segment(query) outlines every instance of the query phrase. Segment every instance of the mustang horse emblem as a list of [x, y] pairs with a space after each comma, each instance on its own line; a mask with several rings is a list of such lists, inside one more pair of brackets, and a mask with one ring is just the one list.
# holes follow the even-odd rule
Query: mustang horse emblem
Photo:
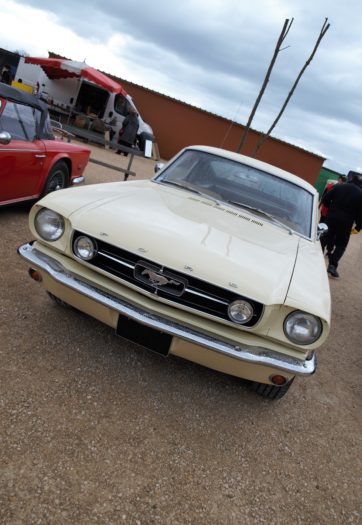
[[149, 269], [144, 269], [141, 275], [149, 276], [148, 277], [149, 279], [152, 284], [156, 286], [175, 285], [180, 285], [181, 283], [172, 279], [169, 279], [163, 275], [157, 273]]

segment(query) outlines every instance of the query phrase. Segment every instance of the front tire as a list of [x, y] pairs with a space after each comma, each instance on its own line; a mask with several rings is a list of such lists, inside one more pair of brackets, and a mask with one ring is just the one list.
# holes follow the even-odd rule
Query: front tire
[[67, 165], [64, 161], [60, 161], [52, 167], [50, 171], [43, 190], [42, 197], [54, 191], [65, 188], [69, 185], [69, 170]]
[[289, 382], [282, 386], [278, 386], [267, 384], [256, 382], [251, 382], [251, 390], [260, 395], [266, 398], [273, 400], [280, 399], [285, 396], [293, 382], [295, 378], [292, 378]]

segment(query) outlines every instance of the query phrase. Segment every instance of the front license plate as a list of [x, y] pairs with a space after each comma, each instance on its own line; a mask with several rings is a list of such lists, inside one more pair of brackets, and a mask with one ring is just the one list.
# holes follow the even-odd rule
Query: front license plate
[[172, 338], [172, 336], [139, 323], [120, 314], [119, 317], [116, 331], [117, 335], [143, 346], [166, 357], [168, 354]]

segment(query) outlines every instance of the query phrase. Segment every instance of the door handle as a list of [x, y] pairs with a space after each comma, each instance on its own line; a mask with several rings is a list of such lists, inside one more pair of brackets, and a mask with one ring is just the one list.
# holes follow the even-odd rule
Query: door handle
[[36, 153], [35, 158], [46, 158], [46, 155], [44, 154], [37, 154]]

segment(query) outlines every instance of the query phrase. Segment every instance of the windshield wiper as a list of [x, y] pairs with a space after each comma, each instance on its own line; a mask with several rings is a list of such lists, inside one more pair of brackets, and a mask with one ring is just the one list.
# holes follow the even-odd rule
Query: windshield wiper
[[272, 215], [265, 211], [258, 208], [247, 205], [246, 204], [235, 201], [228, 200], [227, 203], [230, 204], [243, 208], [247, 209], [254, 212], [264, 216], [268, 218], [273, 222], [277, 224], [287, 230], [291, 236], [293, 234], [293, 230], [282, 222], [280, 221]]
[[168, 180], [164, 179], [159, 181], [161, 183], [172, 185], [178, 187], [182, 189], [185, 189], [199, 195], [203, 194], [198, 190], [191, 186], [187, 185], [188, 184]]
[[176, 181], [172, 181], [165, 179], [159, 181], [160, 183], [164, 183], [172, 185], [189, 191], [201, 196], [212, 200], [216, 205], [220, 205], [220, 203], [218, 199], [212, 195], [208, 194], [207, 190], [202, 191], [197, 189], [193, 186], [186, 183], [181, 183]]

